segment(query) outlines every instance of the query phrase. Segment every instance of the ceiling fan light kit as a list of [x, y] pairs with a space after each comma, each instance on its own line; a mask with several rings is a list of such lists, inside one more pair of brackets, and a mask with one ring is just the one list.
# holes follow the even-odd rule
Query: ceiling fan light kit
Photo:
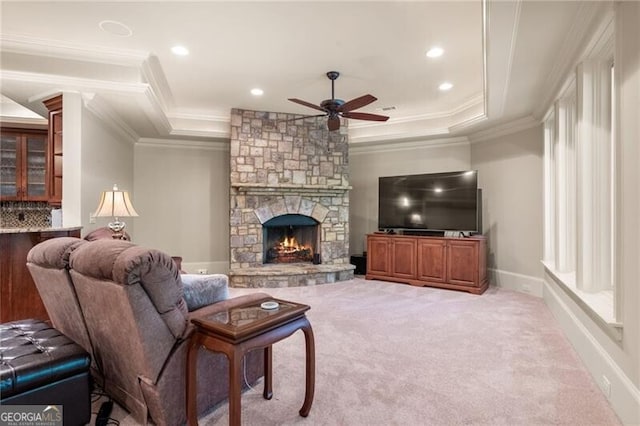
[[[330, 131], [338, 130], [340, 127], [340, 119], [342, 118], [372, 121], [387, 121], [389, 117], [376, 114], [357, 112], [352, 111], [370, 104], [377, 100], [377, 98], [369, 94], [364, 95], [346, 102], [344, 100], [335, 98], [335, 81], [340, 75], [338, 71], [330, 71], [325, 73], [331, 82], [331, 99], [324, 100], [318, 105], [302, 100], [295, 98], [289, 98], [288, 100], [307, 107], [324, 112], [324, 114], [312, 116], [313, 117], [324, 116], [328, 117], [327, 126]], [[300, 118], [310, 117], [311, 116], [304, 116]]]

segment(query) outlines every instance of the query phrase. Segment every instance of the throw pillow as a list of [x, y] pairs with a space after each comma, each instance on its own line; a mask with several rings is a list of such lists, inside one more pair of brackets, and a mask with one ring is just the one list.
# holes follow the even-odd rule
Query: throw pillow
[[190, 312], [205, 306], [224, 300], [228, 299], [229, 295], [228, 290], [228, 276], [220, 274], [202, 275], [196, 274], [181, 274], [180, 277], [182, 281], [183, 287], [184, 298], [187, 304], [188, 310]]

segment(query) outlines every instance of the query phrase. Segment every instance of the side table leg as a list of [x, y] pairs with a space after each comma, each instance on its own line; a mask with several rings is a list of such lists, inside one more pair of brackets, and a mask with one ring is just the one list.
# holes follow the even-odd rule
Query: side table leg
[[305, 335], [306, 357], [306, 380], [305, 399], [302, 407], [299, 412], [300, 416], [307, 417], [310, 411], [313, 402], [315, 387], [315, 352], [314, 337], [311, 325], [305, 317], [306, 324], [301, 327]]
[[197, 359], [198, 350], [200, 343], [196, 333], [195, 332], [190, 341], [188, 349], [187, 357], [186, 394], [187, 414], [188, 426], [197, 426], [197, 385], [196, 381]]
[[272, 345], [268, 345], [268, 346], [264, 348], [264, 388], [263, 397], [268, 400], [272, 399], [273, 394], [272, 389]]
[[242, 378], [242, 362], [244, 355], [239, 349], [227, 354], [229, 361], [229, 425], [234, 426], [241, 426], [241, 400]]

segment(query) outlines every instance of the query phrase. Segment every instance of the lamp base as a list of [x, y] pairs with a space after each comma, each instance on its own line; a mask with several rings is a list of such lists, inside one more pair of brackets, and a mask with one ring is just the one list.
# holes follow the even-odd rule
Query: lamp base
[[108, 226], [114, 233], [119, 233], [126, 227], [126, 223], [118, 220], [118, 218], [115, 218], [115, 221], [109, 223]]

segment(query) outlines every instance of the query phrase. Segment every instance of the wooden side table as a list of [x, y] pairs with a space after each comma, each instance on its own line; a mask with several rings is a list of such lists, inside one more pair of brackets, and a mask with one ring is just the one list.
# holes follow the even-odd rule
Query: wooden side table
[[[198, 348], [202, 346], [211, 351], [224, 353], [229, 361], [229, 424], [240, 426], [241, 422], [242, 361], [246, 353], [253, 349], [264, 348], [264, 388], [263, 395], [265, 399], [272, 399], [272, 344], [284, 339], [299, 329], [303, 331], [305, 337], [306, 357], [306, 378], [305, 399], [299, 414], [304, 417], [309, 414], [313, 400], [315, 385], [315, 352], [313, 330], [304, 312], [311, 308], [307, 305], [276, 299], [266, 298], [235, 306], [223, 311], [201, 318], [191, 319], [196, 328], [189, 345], [187, 360], [187, 416], [189, 426], [197, 425], [197, 388], [196, 384], [197, 358]], [[275, 309], [262, 309], [261, 303], [274, 300], [279, 306]]]

